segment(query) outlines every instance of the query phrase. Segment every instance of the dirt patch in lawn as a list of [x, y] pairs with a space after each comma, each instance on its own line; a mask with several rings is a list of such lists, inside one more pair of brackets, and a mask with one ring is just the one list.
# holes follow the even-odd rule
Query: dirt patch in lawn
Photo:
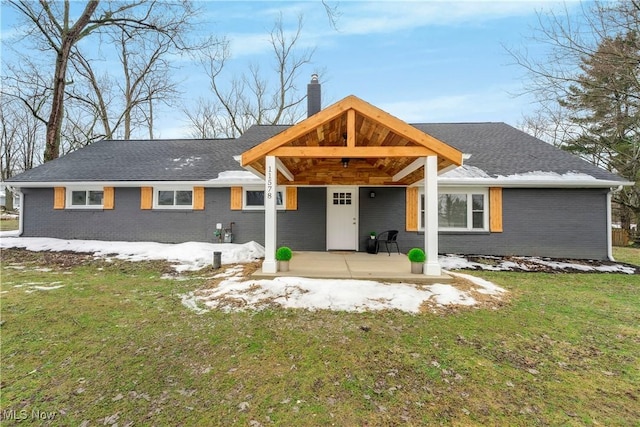
[[36, 252], [23, 249], [13, 248], [9, 248], [0, 250], [0, 258], [4, 266], [17, 265], [44, 265], [50, 268], [66, 269], [81, 265], [86, 265], [95, 261], [95, 257], [89, 253], [82, 253], [67, 251], [56, 252], [50, 251], [46, 251]]
[[[105, 258], [99, 258], [90, 253], [84, 253], [72, 251], [31, 251], [19, 248], [6, 248], [0, 250], [0, 259], [3, 267], [17, 269], [33, 267], [44, 267], [54, 270], [68, 270], [80, 266], [106, 266], [123, 270], [135, 269], [136, 265], [134, 262], [107, 257]], [[167, 261], [146, 261], [147, 265], [151, 263], [160, 274], [177, 275], [174, 268]], [[114, 257], [118, 254], [113, 254]]]
[[478, 270], [555, 273], [567, 273], [571, 274], [580, 273], [609, 273], [640, 274], [640, 266], [622, 262], [615, 262], [604, 260], [536, 257], [512, 256], [468, 255], [449, 255], [444, 260], [445, 264], [452, 259], [457, 260], [449, 269]]

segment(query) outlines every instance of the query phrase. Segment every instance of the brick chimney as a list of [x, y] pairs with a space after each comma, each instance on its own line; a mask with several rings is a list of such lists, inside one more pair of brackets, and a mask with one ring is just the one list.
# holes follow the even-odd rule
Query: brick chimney
[[312, 74], [310, 83], [307, 86], [307, 118], [315, 114], [321, 110], [321, 86], [318, 80], [318, 74]]

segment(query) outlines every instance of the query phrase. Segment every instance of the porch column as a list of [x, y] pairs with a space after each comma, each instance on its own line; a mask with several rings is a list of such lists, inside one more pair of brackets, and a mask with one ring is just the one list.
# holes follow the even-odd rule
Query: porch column
[[438, 276], [442, 273], [438, 258], [438, 194], [437, 171], [438, 164], [437, 160], [437, 156], [429, 156], [425, 158], [424, 169], [424, 185], [425, 207], [424, 227], [425, 231], [425, 247], [426, 259], [423, 270], [424, 275], [433, 276]]
[[263, 273], [277, 273], [277, 262], [275, 258], [276, 248], [277, 226], [277, 217], [276, 213], [277, 197], [276, 185], [277, 181], [276, 156], [266, 156], [265, 173], [265, 186], [264, 197], [265, 219], [265, 258], [261, 268]]

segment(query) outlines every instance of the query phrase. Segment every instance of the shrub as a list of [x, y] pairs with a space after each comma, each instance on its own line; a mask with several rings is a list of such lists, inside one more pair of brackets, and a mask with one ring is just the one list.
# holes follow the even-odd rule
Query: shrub
[[412, 248], [407, 254], [408, 257], [411, 262], [420, 263], [421, 263], [425, 262], [426, 258], [425, 252], [421, 249], [419, 248]]
[[276, 260], [281, 261], [289, 261], [292, 257], [292, 252], [290, 248], [285, 246], [278, 248], [276, 252]]

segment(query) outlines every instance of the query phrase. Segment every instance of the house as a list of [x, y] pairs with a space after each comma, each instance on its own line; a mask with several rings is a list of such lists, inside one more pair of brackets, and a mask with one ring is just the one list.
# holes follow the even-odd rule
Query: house
[[22, 195], [21, 235], [85, 239], [174, 242], [194, 241], [217, 242], [222, 228], [232, 230], [234, 242], [257, 241], [265, 246], [264, 272], [276, 272], [275, 249], [282, 244], [303, 251], [348, 250], [364, 251], [371, 231], [399, 230], [399, 248], [424, 247], [428, 255], [424, 274], [440, 274], [437, 253], [512, 255], [604, 259], [611, 256], [611, 192], [630, 182], [503, 123], [420, 123], [411, 125], [352, 95], [320, 110], [320, 86], [315, 77], [308, 87], [308, 118], [294, 125], [254, 125], [237, 139], [189, 140], [100, 141], [12, 178], [7, 182]]

